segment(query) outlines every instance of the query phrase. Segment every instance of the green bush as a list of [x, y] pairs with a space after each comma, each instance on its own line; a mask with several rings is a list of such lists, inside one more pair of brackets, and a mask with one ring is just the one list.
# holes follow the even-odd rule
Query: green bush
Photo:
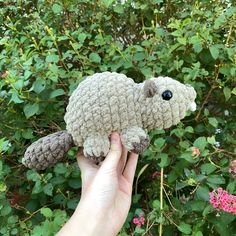
[[[63, 117], [68, 98], [84, 76], [103, 71], [115, 71], [123, 73], [139, 82], [152, 76], [167, 75], [185, 83], [192, 84], [197, 91], [197, 111], [193, 114], [189, 114], [181, 124], [165, 131], [155, 130], [150, 131], [151, 145], [140, 158], [138, 166], [132, 205], [129, 215], [120, 235], [157, 235], [161, 224], [164, 236], [183, 235], [218, 235], [227, 236], [236, 235], [236, 215], [214, 209], [209, 202], [209, 192], [220, 187], [232, 194], [236, 193], [236, 179], [228, 170], [236, 154], [235, 132], [236, 128], [235, 106], [236, 84], [236, 12], [235, 1], [231, 0], [175, 1], [159, 0], [118, 1], [108, 0], [91, 1], [85, 0], [28, 1], [24, 0], [0, 0], [0, 230], [0, 235], [49, 235], [54, 235], [71, 215], [79, 200], [81, 187], [80, 173], [75, 161], [76, 149], [70, 150], [67, 157], [53, 168], [40, 172], [26, 169], [20, 162], [27, 146], [40, 137], [65, 128]], [[144, 213], [145, 225], [137, 228], [131, 220], [140, 212]], [[192, 147], [196, 148], [202, 153], [194, 155]], [[160, 186], [160, 175], [164, 177], [164, 183]]]

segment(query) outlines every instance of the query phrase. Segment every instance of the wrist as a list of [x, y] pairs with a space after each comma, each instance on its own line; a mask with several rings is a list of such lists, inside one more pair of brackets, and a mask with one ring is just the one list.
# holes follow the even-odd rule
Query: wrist
[[74, 220], [79, 224], [79, 227], [83, 233], [78, 234], [81, 236], [95, 236], [99, 235], [106, 236], [115, 236], [119, 233], [115, 230], [109, 211], [107, 211], [103, 208], [98, 205], [100, 204], [94, 204], [93, 201], [89, 201], [87, 197], [84, 202], [82, 198], [76, 209], [73, 215]]
[[58, 233], [57, 236], [95, 236], [99, 235], [106, 236], [114, 236], [118, 233], [115, 233], [113, 229], [112, 231], [112, 226], [109, 222], [109, 220], [107, 216], [102, 213], [96, 206], [95, 208], [93, 203], [89, 204], [87, 202], [83, 203], [83, 201], [80, 201], [74, 213], [69, 220]]

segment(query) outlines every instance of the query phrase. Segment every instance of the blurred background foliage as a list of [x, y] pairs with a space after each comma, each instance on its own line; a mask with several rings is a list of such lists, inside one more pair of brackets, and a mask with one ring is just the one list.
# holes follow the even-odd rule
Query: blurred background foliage
[[[197, 91], [197, 111], [193, 114], [189, 114], [181, 124], [166, 131], [154, 130], [150, 131], [151, 145], [140, 158], [134, 188], [133, 200], [129, 215], [120, 235], [157, 235], [160, 223], [163, 227], [163, 236], [182, 235], [218, 235], [227, 236], [236, 235], [236, 215], [215, 210], [209, 203], [209, 192], [219, 187], [226, 189], [231, 194], [236, 194], [236, 179], [228, 171], [231, 161], [235, 159], [236, 151], [235, 131], [236, 127], [235, 107], [236, 83], [236, 9], [234, 0], [205, 0], [199, 1], [185, 0], [145, 0], [131, 1], [99, 0], [95, 1], [83, 0], [0, 0], [0, 235], [19, 235], [48, 236], [56, 233], [73, 212], [79, 200], [81, 187], [80, 173], [75, 160], [76, 149], [70, 150], [66, 158], [54, 167], [41, 172], [26, 169], [20, 162], [27, 146], [40, 137], [65, 128], [63, 117], [69, 96], [83, 78], [96, 72], [113, 71], [123, 73], [139, 82], [153, 76], [167, 75], [185, 83], [192, 84]], [[160, 212], [160, 168], [164, 169], [163, 199], [164, 207]], [[131, 219], [140, 212], [144, 214], [145, 225], [136, 228]], [[197, 148], [201, 154], [193, 154], [191, 147]]]

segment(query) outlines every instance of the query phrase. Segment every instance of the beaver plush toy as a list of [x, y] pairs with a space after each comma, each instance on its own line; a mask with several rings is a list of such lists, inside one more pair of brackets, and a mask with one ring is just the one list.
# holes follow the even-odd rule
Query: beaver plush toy
[[28, 147], [22, 161], [24, 165], [30, 168], [40, 170], [53, 165], [62, 158], [69, 149], [75, 145], [81, 147], [83, 146], [84, 156], [99, 162], [102, 161], [109, 151], [110, 145], [109, 136], [114, 131], [120, 133], [122, 143], [129, 152], [142, 153], [149, 144], [149, 138], [146, 130], [155, 128], [160, 129], [168, 128], [172, 125], [176, 125], [180, 120], [184, 118], [188, 110], [194, 111], [197, 108], [195, 103], [196, 93], [193, 87], [189, 85], [185, 85], [168, 77], [162, 77], [152, 78], [139, 84], [135, 83], [131, 78], [128, 78], [123, 74], [103, 72], [88, 77], [82, 81], [70, 97], [65, 116], [66, 130], [54, 133], [40, 139]]

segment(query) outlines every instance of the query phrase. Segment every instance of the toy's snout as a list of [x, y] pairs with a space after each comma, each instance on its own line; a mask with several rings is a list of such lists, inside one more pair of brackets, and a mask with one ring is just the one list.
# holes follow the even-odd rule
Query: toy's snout
[[191, 102], [193, 103], [190, 103], [189, 108], [190, 111], [194, 112], [196, 110], [196, 106], [197, 107], [195, 102]]

